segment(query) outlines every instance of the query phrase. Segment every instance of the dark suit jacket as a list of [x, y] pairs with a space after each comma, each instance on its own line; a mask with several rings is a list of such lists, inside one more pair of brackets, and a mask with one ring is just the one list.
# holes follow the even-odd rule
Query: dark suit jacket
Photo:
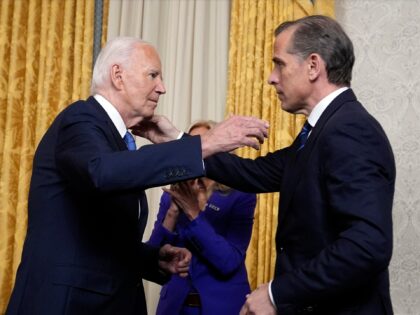
[[362, 107], [350, 89], [341, 94], [329, 105], [316, 124], [304, 148], [297, 153], [298, 145], [296, 141], [289, 147], [253, 160], [242, 159], [228, 154], [221, 154], [205, 160], [207, 176], [238, 189], [251, 192], [280, 192], [279, 218], [276, 239], [277, 258], [274, 279], [271, 286], [275, 303], [280, 314], [362, 314], [366, 315], [393, 314], [389, 291], [388, 266], [392, 251], [392, 210], [395, 176], [395, 165], [392, 150], [385, 134], [378, 122]]
[[[148, 211], [144, 189], [204, 175], [199, 137], [191, 137], [163, 144], [145, 146], [136, 151], [128, 151], [122, 138], [103, 108], [92, 97], [85, 101], [79, 101], [66, 108], [55, 120], [39, 144], [34, 159], [28, 206], [28, 230], [14, 288], [6, 314], [10, 315], [19, 314], [102, 314], [147, 314], [141, 278], [162, 283], [168, 278], [158, 271], [158, 249], [141, 242]], [[138, 218], [139, 202], [142, 216]]]

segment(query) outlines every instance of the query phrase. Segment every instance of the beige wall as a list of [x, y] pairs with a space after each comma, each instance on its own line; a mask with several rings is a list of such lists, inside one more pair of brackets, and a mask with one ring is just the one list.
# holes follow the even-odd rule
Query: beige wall
[[336, 16], [351, 38], [355, 46], [356, 62], [353, 74], [353, 88], [364, 106], [380, 121], [390, 140], [394, 151], [397, 167], [397, 177], [393, 211], [394, 225], [394, 251], [390, 269], [391, 291], [395, 315], [420, 314], [420, 117], [420, 0], [336, 0]]

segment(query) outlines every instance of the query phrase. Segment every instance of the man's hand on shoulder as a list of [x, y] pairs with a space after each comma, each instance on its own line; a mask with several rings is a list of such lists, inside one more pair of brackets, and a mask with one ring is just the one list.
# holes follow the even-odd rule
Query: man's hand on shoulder
[[145, 118], [137, 124], [131, 128], [132, 133], [136, 135], [147, 139], [153, 143], [162, 143], [173, 140], [177, 139], [180, 132], [172, 123], [169, 119], [164, 116], [159, 115], [155, 115], [150, 118]]

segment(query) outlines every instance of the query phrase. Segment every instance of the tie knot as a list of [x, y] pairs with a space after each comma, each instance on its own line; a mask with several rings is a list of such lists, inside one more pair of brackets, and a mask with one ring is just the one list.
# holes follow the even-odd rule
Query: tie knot
[[312, 126], [307, 122], [309, 121], [305, 121], [304, 126], [303, 124], [302, 131], [300, 132], [305, 133], [309, 133], [309, 132], [312, 128]]
[[134, 138], [131, 134], [131, 133], [127, 131], [127, 132], [123, 138], [127, 146], [128, 150], [132, 151], [136, 150], [136, 146]]
[[298, 136], [299, 140], [299, 146], [298, 151], [302, 149], [304, 146], [308, 138], [308, 136], [312, 128], [312, 126], [307, 122], [309, 121], [305, 121], [301, 131]]

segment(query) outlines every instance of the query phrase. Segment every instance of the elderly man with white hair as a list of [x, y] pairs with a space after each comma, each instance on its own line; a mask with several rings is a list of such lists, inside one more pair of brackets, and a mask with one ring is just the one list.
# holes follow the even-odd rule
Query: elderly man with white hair
[[[257, 148], [267, 134], [267, 124], [255, 118], [245, 117], [233, 117], [216, 126], [206, 137], [185, 136], [164, 117], [154, 114], [160, 96], [166, 92], [162, 79], [161, 63], [154, 46], [135, 38], [121, 37], [110, 41], [99, 54], [93, 73], [91, 98], [73, 103], [59, 114], [42, 139], [35, 153], [28, 205], [28, 230], [15, 285], [6, 314], [65, 314], [69, 315], [98, 314], [147, 314], [142, 279], [146, 279], [160, 283], [167, 281], [171, 273], [187, 274], [191, 255], [188, 250], [167, 245], [157, 249], [141, 242], [148, 211], [145, 189], [205, 175], [203, 159], [212, 154], [233, 149], [245, 145]], [[136, 134], [147, 138], [154, 143], [137, 150], [130, 129]]]

